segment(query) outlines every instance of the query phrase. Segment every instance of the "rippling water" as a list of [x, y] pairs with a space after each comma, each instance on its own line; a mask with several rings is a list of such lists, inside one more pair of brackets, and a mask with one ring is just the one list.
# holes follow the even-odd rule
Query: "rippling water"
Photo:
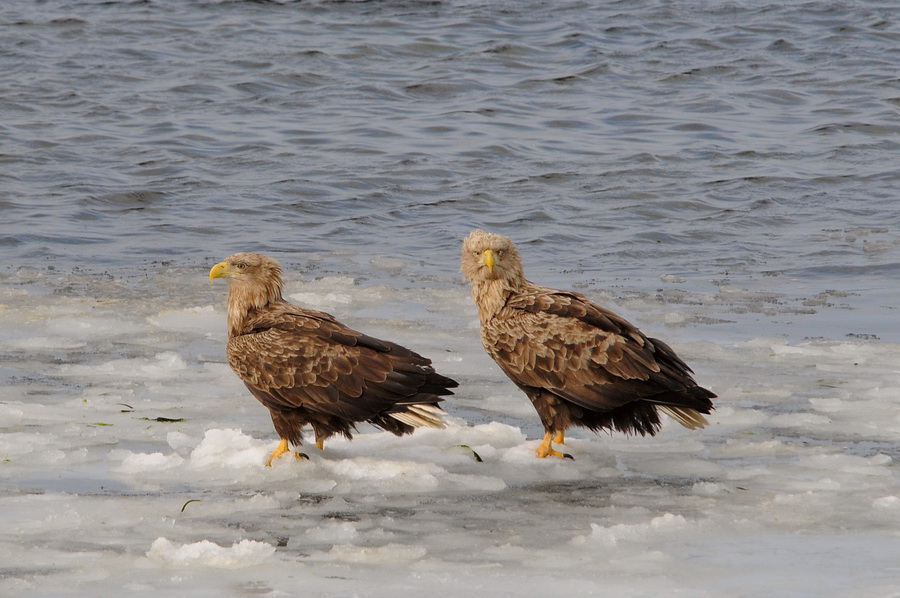
[[839, 295], [864, 321], [855, 334], [882, 333], [876, 323], [888, 314], [900, 268], [898, 190], [900, 25], [894, 2], [667, 2], [656, 0], [599, 3], [489, 2], [71, 2], [3, 3], [0, 57], [0, 238], [7, 276], [79, 270], [137, 282], [162, 263], [203, 271], [212, 261], [239, 249], [275, 253], [292, 268], [314, 275], [335, 271], [394, 284], [396, 271], [380, 271], [365, 260], [374, 255], [403, 261], [405, 278], [458, 285], [458, 241], [476, 225], [511, 235], [525, 248], [527, 273], [540, 282], [610, 292], [610, 298], [659, 292], [673, 303], [711, 302], [733, 315], [749, 308], [723, 299], [722, 288], [769, 294], [796, 314]]

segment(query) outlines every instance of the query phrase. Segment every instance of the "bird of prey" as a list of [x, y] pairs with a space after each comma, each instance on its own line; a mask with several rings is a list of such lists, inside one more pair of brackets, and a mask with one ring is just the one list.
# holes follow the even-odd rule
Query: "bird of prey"
[[653, 436], [660, 428], [659, 410], [665, 412], [686, 427], [693, 429], [705, 426], [707, 421], [702, 414], [710, 414], [714, 393], [697, 385], [688, 366], [665, 342], [647, 336], [619, 315], [594, 303], [582, 294], [540, 286], [525, 279], [520, 253], [508, 237], [476, 230], [465, 239], [462, 246], [462, 272], [471, 282], [472, 295], [478, 309], [482, 342], [487, 352], [505, 373], [530, 399], [544, 425], [545, 435], [536, 451], [538, 457], [567, 456], [553, 448], [553, 443], [564, 444], [566, 430], [573, 425], [596, 431], [603, 429]]
[[230, 365], [256, 399], [268, 408], [280, 442], [267, 464], [302, 442], [302, 426], [309, 425], [314, 429], [316, 445], [321, 449], [325, 440], [336, 433], [351, 440], [357, 422], [368, 422], [399, 436], [410, 433], [419, 426], [444, 428], [443, 412], [438, 404], [457, 384], [454, 380], [436, 373], [428, 359], [402, 346], [360, 333], [339, 322], [330, 314], [294, 305], [282, 298], [283, 283], [281, 267], [275, 259], [256, 253], [237, 253], [212, 267], [209, 280], [224, 278], [228, 284], [227, 318], [228, 332], [227, 358]]

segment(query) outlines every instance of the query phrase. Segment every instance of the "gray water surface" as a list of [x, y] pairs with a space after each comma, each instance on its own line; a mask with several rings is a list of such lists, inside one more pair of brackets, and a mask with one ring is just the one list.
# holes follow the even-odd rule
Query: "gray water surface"
[[[4, 274], [19, 283], [37, 278], [40, 291], [66, 285], [61, 273], [111, 277], [133, 286], [154, 278], [160, 265], [203, 270], [238, 249], [274, 253], [291, 269], [313, 277], [333, 272], [392, 285], [458, 285], [458, 243], [474, 226], [508, 234], [523, 246], [528, 276], [545, 284], [608, 293], [608, 300], [661, 295], [677, 310], [703, 303], [717, 321], [758, 326], [778, 335], [785, 328], [772, 315], [802, 316], [836, 306], [826, 319], [792, 333], [803, 339], [854, 311], [834, 333], [900, 337], [879, 324], [891, 316], [900, 264], [898, 192], [900, 131], [900, 13], [893, 2], [534, 2], [72, 2], [5, 2], [0, 9], [0, 227]], [[403, 273], [371, 267], [368, 256], [400, 260]], [[763, 315], [744, 323], [739, 316], [747, 312]]]

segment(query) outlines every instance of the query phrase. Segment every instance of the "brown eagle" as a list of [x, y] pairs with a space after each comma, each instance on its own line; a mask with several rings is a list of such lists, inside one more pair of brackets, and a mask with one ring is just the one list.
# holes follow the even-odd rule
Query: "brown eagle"
[[542, 287], [525, 279], [520, 254], [510, 238], [476, 229], [465, 239], [462, 246], [462, 272], [471, 281], [473, 298], [478, 308], [483, 346], [502, 370], [530, 399], [543, 423], [545, 434], [537, 450], [538, 457], [567, 456], [553, 449], [552, 443], [564, 444], [564, 432], [573, 424], [595, 431], [603, 429], [654, 436], [661, 424], [658, 411], [663, 410], [684, 426], [693, 429], [702, 427], [708, 423], [701, 414], [709, 414], [715, 394], [697, 385], [690, 369], [666, 343], [646, 336], [629, 322], [578, 293]]
[[397, 344], [377, 339], [348, 328], [329, 314], [296, 306], [283, 299], [282, 269], [276, 260], [257, 253], [237, 253], [212, 267], [209, 279], [224, 278], [228, 283], [228, 362], [256, 399], [269, 409], [275, 430], [282, 439], [266, 465], [289, 450], [289, 444], [302, 444], [302, 426], [309, 424], [313, 427], [317, 446], [321, 449], [325, 440], [336, 433], [351, 439], [356, 422], [368, 422], [399, 436], [410, 433], [418, 426], [444, 428], [443, 412], [438, 405], [443, 395], [451, 395], [456, 382], [435, 372], [429, 359]]

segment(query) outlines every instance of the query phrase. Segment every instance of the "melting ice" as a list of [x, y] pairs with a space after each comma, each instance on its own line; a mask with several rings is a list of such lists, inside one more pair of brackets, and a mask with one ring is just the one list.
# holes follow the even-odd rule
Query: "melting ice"
[[719, 397], [710, 428], [690, 433], [670, 421], [655, 439], [573, 432], [566, 448], [576, 460], [537, 460], [532, 454], [542, 431], [530, 404], [488, 359], [479, 345], [475, 310], [462, 284], [412, 291], [362, 285], [345, 276], [289, 284], [288, 294], [297, 302], [329, 311], [358, 329], [402, 343], [432, 358], [438, 370], [459, 380], [459, 392], [446, 403], [452, 426], [399, 438], [363, 425], [353, 442], [332, 438], [321, 451], [305, 445], [310, 460], [281, 459], [270, 469], [262, 465], [277, 442], [267, 412], [250, 396], [225, 362], [224, 289], [199, 283], [192, 273], [180, 281], [187, 294], [158, 303], [130, 296], [44, 294], [25, 289], [4, 290], [0, 312], [4, 391], [0, 406], [3, 492], [0, 496], [0, 594], [33, 596], [142, 595], [390, 596], [401, 590], [450, 597], [474, 590], [499, 596], [552, 594], [640, 596], [896, 596], [900, 582], [900, 489], [895, 461], [900, 430], [900, 348], [887, 342], [834, 340], [790, 342], [782, 338], [703, 340], [702, 326], [689, 334], [670, 308], [642, 297], [642, 310], [625, 314], [648, 333], [669, 339]]

